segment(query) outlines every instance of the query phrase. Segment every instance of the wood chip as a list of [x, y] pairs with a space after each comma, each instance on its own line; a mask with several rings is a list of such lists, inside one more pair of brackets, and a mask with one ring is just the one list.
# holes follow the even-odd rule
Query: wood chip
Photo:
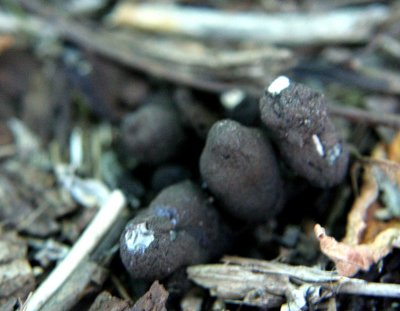
[[161, 284], [156, 280], [152, 285], [148, 292], [147, 292], [136, 302], [131, 311], [167, 311], [166, 304], [167, 299], [169, 294]]

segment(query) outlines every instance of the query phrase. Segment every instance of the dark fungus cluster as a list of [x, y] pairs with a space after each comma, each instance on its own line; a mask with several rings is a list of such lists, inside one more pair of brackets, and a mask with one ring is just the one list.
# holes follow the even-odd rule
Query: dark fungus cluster
[[148, 208], [142, 211], [128, 223], [121, 237], [121, 255], [124, 265], [134, 278], [155, 279], [164, 277], [182, 266], [204, 262], [221, 254], [226, 243], [225, 226], [221, 223], [217, 211], [210, 203], [207, 197], [200, 188], [190, 181], [185, 181], [165, 188], [150, 204]]
[[[282, 75], [269, 85], [259, 102], [259, 117], [263, 123], [257, 127], [248, 127], [234, 120], [227, 119], [199, 104], [185, 103], [183, 95], [178, 96], [178, 105], [148, 104], [126, 117], [122, 125], [122, 145], [129, 154], [147, 165], [161, 164], [178, 156], [188, 146], [186, 132], [191, 131], [197, 134], [203, 146], [198, 162], [200, 174], [197, 184], [191, 181], [179, 182], [163, 189], [149, 205], [138, 213], [127, 225], [121, 237], [120, 249], [122, 261], [132, 277], [144, 279], [160, 279], [185, 266], [208, 261], [223, 254], [230, 236], [229, 231], [219, 215], [217, 208], [221, 208], [233, 217], [246, 222], [263, 222], [279, 213], [285, 203], [285, 189], [278, 159], [282, 158], [293, 171], [314, 186], [325, 188], [337, 185], [345, 178], [348, 162], [348, 153], [327, 114], [327, 107], [323, 95], [304, 85], [292, 82]], [[269, 138], [280, 152], [278, 158]], [[196, 185], [205, 184], [205, 189]], [[196, 118], [197, 112], [202, 117]]]

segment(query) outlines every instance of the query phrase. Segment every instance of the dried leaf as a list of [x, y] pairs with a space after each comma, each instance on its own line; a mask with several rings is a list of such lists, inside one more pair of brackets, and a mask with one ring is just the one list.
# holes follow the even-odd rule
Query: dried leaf
[[364, 171], [363, 182], [359, 196], [355, 200], [349, 214], [345, 238], [340, 242], [325, 234], [325, 229], [317, 224], [314, 229], [316, 237], [319, 239], [321, 251], [335, 262], [338, 273], [344, 276], [352, 276], [360, 270], [367, 271], [372, 264], [376, 263], [392, 251], [393, 247], [399, 247], [400, 232], [400, 138], [400, 132], [390, 145], [379, 144], [373, 151], [371, 158], [364, 159]]
[[338, 273], [344, 276], [349, 276], [353, 275], [359, 271], [360, 269], [364, 270], [368, 270], [373, 263], [370, 252], [369, 252], [368, 248], [359, 246], [354, 246], [343, 242], [341, 243], [335, 240], [333, 237], [327, 236], [324, 228], [317, 224], [314, 228], [315, 235], [319, 239], [321, 251], [326, 255], [333, 261], [335, 262]]
[[326, 235], [324, 228], [317, 224], [314, 229], [316, 235], [320, 242], [321, 251], [331, 259], [335, 263], [338, 273], [343, 276], [352, 276], [360, 270], [368, 271], [371, 265], [377, 262], [391, 252], [393, 247], [400, 247], [400, 228], [389, 228], [377, 235], [375, 239], [372, 243], [366, 244], [351, 245], [344, 242], [338, 242], [332, 237]]
[[356, 199], [350, 212], [348, 215], [348, 220], [346, 230], [346, 235], [343, 241], [348, 244], [358, 244], [362, 239], [362, 235], [366, 229], [367, 225], [365, 221], [365, 216], [369, 208], [373, 202], [375, 202], [378, 197], [379, 192], [377, 183], [374, 179], [368, 178], [365, 175], [363, 185], [361, 189], [360, 194]]
[[388, 156], [387, 156], [389, 160], [391, 160], [397, 163], [400, 163], [400, 133], [398, 133], [390, 144], [387, 149]]

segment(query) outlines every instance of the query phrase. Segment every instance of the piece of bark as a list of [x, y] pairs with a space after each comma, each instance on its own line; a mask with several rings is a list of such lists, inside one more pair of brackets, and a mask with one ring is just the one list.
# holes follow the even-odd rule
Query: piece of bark
[[16, 310], [17, 305], [18, 301], [17, 298], [13, 297], [6, 299], [4, 299], [4, 301], [0, 299], [0, 311], [12, 311]]
[[0, 265], [0, 304], [2, 303], [2, 299], [12, 296], [18, 297], [22, 299], [25, 299], [29, 293], [33, 290], [35, 281], [33, 275], [31, 267], [29, 263], [26, 259], [17, 259], [7, 263]]
[[25, 299], [31, 290], [33, 290], [35, 282], [31, 267], [29, 263], [26, 259], [27, 251], [27, 246], [25, 241], [17, 236], [16, 232], [8, 232], [0, 235], [0, 306], [12, 297], [21, 299]]
[[127, 311], [131, 310], [130, 304], [126, 301], [113, 296], [109, 293], [105, 291], [103, 291], [103, 292], [99, 294], [94, 302], [91, 306], [89, 310], [90, 311]]
[[[54, 302], [54, 296], [57, 291], [63, 295], [65, 290], [59, 290], [63, 286], [67, 286], [71, 280], [73, 274], [79, 276], [79, 268], [84, 270], [82, 275], [88, 277], [87, 284], [81, 280], [76, 281], [79, 286], [88, 284], [100, 287], [105, 280], [106, 273], [102, 273], [104, 269], [97, 264], [93, 262], [93, 272], [88, 269], [92, 267], [83, 267], [88, 262], [87, 257], [104, 241], [108, 241], [107, 234], [114, 224], [115, 225], [125, 210], [126, 199], [120, 190], [114, 190], [105, 202], [99, 202], [100, 207], [95, 217], [82, 234], [78, 241], [74, 244], [67, 256], [60, 262], [34, 292], [27, 303], [26, 308], [27, 311], [36, 311], [42, 308], [48, 307], [52, 304], [54, 310], [55, 303]], [[78, 294], [83, 292], [84, 286]], [[74, 299], [74, 304], [78, 300]], [[69, 289], [71, 292], [75, 289]], [[58, 303], [57, 307], [61, 306]]]
[[209, 289], [212, 296], [220, 298], [226, 301], [236, 303], [253, 306], [266, 307], [276, 307], [282, 304], [283, 300], [285, 286], [282, 276], [267, 276], [261, 273], [256, 273], [247, 270], [243, 267], [235, 265], [219, 264], [205, 265], [193, 266], [188, 268], [188, 277], [197, 284]]
[[131, 311], [167, 311], [166, 304], [169, 294], [161, 284], [156, 280], [152, 285], [148, 292], [147, 292], [136, 302]]
[[25, 258], [27, 254], [27, 246], [25, 240], [20, 239], [15, 231], [5, 232], [7, 233], [0, 234], [0, 264], [9, 262], [15, 259]]
[[86, 295], [99, 290], [106, 279], [108, 274], [108, 271], [93, 261], [84, 261], [60, 288], [48, 301], [40, 310], [43, 311], [52, 311], [56, 309], [69, 310], [74, 306]]
[[39, 165], [28, 159], [17, 158], [11, 158], [0, 165], [0, 186], [2, 190], [0, 194], [0, 221], [8, 225], [15, 226], [21, 232], [40, 237], [46, 237], [58, 231], [60, 227], [56, 219], [72, 212], [77, 208], [76, 204], [62, 195], [56, 186], [56, 182], [54, 177], [48, 170], [47, 165], [51, 164], [46, 159], [42, 159], [44, 164]]

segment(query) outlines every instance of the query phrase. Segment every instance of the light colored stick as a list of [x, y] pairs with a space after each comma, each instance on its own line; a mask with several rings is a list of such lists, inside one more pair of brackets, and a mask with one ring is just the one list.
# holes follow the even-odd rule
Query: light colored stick
[[326, 12], [302, 13], [297, 12], [287, 13], [235, 12], [227, 12], [204, 8], [195, 8], [157, 4], [145, 4], [123, 3], [118, 5], [110, 16], [110, 22], [115, 25], [128, 25], [149, 31], [179, 34], [198, 38], [215, 39], [246, 40], [260, 41], [264, 43], [293, 45], [310, 44], [343, 43], [358, 43], [368, 41], [375, 28], [389, 18], [389, 9], [384, 6], [368, 6], [361, 8], [345, 9]]
[[[44, 31], [44, 27], [49, 26], [37, 18], [29, 16], [23, 16], [12, 15], [9, 13], [4, 12], [0, 10], [0, 33], [8, 33], [6, 34], [22, 32], [32, 33], [36, 34]], [[46, 29], [46, 33], [47, 31], [51, 32], [51, 30]]]
[[103, 237], [124, 209], [125, 205], [125, 198], [122, 192], [118, 190], [114, 190], [110, 195], [108, 199], [100, 209], [80, 238], [74, 245], [66, 257], [51, 273], [47, 278], [36, 290], [27, 302], [26, 311], [38, 311], [71, 274], [83, 259], [89, 254], [90, 254], [98, 243]]
[[[257, 306], [268, 307], [276, 306], [277, 300], [285, 298], [293, 303], [293, 297], [300, 297], [298, 293], [303, 293], [304, 297], [315, 303], [332, 294], [364, 295], [377, 297], [400, 298], [400, 285], [398, 284], [368, 282], [360, 279], [343, 277], [333, 272], [320, 270], [314, 267], [292, 266], [279, 262], [228, 256], [223, 258], [223, 264], [212, 264], [192, 266], [187, 269], [188, 277], [200, 286], [210, 289], [210, 295], [235, 303]], [[302, 285], [298, 288], [288, 280], [298, 280]], [[256, 297], [251, 293], [257, 293]]]
[[381, 297], [400, 298], [400, 284], [383, 283], [363, 282], [357, 282], [357, 280], [350, 279], [350, 281], [344, 283], [338, 287], [338, 293], [342, 294], [363, 295]]

